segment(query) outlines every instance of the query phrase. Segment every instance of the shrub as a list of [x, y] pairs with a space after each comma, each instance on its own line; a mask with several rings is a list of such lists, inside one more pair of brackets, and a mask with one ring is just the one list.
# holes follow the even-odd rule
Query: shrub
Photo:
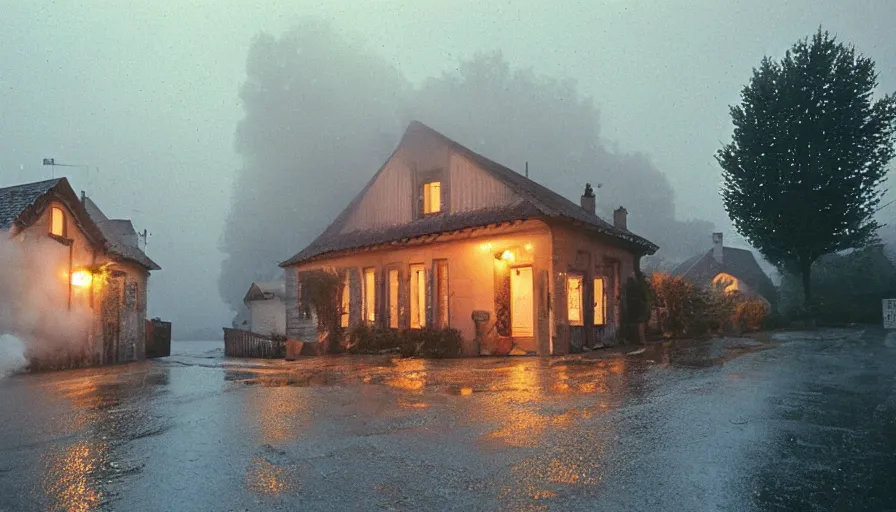
[[424, 329], [399, 331], [399, 330], [361, 324], [352, 330], [349, 337], [349, 345], [352, 353], [374, 354], [389, 350], [397, 351], [404, 357], [411, 357], [416, 356], [432, 358], [456, 357], [460, 355], [462, 340], [460, 332], [454, 329], [436, 329], [428, 328]]
[[671, 276], [667, 274], [654, 274], [650, 280], [656, 299], [656, 303], [660, 310], [660, 326], [664, 335], [668, 337], [693, 336], [703, 336], [712, 331], [721, 331], [727, 329], [735, 312], [738, 296], [727, 294], [718, 287], [703, 288], [679, 276]]
[[733, 320], [735, 325], [742, 327], [745, 331], [756, 331], [762, 329], [766, 324], [767, 319], [769, 315], [769, 306], [763, 301], [755, 299], [741, 301], [736, 305], [736, 309]]

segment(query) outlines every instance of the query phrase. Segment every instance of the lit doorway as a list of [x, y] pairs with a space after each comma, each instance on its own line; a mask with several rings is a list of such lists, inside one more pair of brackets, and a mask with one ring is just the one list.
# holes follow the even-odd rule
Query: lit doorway
[[511, 337], [534, 337], [534, 298], [533, 271], [531, 266], [510, 268], [511, 310]]

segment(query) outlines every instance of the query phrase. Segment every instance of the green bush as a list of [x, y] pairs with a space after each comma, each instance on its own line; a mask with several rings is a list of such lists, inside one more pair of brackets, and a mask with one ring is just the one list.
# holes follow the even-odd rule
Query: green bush
[[352, 329], [349, 338], [349, 344], [351, 353], [374, 354], [386, 351], [396, 351], [404, 357], [412, 357], [416, 356], [430, 358], [456, 357], [460, 355], [462, 340], [460, 332], [455, 329], [434, 329], [430, 328], [415, 330], [399, 330], [361, 324]]

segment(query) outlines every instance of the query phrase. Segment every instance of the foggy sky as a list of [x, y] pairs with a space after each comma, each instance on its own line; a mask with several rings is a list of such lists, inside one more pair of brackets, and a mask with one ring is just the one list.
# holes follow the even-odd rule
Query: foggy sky
[[[577, 80], [580, 93], [592, 96], [601, 113], [601, 135], [625, 150], [646, 151], [675, 187], [678, 216], [704, 218], [724, 228], [727, 240], [736, 240], [717, 194], [720, 172], [712, 154], [732, 133], [727, 111], [763, 55], [780, 56], [794, 42], [823, 26], [876, 61], [883, 92], [896, 91], [896, 40], [890, 30], [896, 18], [896, 3], [888, 0], [842, 2], [833, 0], [793, 2], [761, 1], [607, 0], [555, 6], [553, 2], [505, 2], [482, 5], [475, 1], [267, 2], [261, 8], [234, 1], [159, 2], [136, 6], [132, 2], [105, 0], [79, 3], [0, 1], [0, 186], [50, 177], [52, 169], [40, 166], [41, 158], [92, 166], [88, 176], [80, 168], [66, 171], [77, 191], [85, 188], [110, 217], [128, 217], [151, 232], [147, 251], [164, 269], [151, 277], [149, 312], [185, 327], [228, 325], [231, 314], [218, 298], [216, 283], [223, 257], [218, 248], [234, 174], [240, 163], [234, 149], [234, 131], [242, 113], [237, 92], [245, 77], [246, 52], [254, 35], [263, 30], [278, 35], [308, 16], [324, 20], [389, 61], [414, 84], [451, 69], [477, 52], [499, 49], [513, 66], [530, 67], [546, 75]], [[371, 176], [382, 162], [370, 162]]]

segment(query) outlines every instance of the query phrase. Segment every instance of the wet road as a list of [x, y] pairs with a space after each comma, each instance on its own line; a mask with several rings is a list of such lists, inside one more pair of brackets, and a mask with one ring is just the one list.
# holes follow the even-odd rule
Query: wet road
[[896, 510], [896, 333], [859, 329], [780, 335], [773, 340], [734, 339], [654, 345], [637, 355], [601, 351], [594, 357], [493, 359], [442, 361], [342, 358], [267, 363], [225, 360], [217, 343], [174, 343], [175, 355], [164, 360], [109, 368], [12, 377], [0, 381], [0, 511], [39, 510], [218, 511], [241, 510]]

